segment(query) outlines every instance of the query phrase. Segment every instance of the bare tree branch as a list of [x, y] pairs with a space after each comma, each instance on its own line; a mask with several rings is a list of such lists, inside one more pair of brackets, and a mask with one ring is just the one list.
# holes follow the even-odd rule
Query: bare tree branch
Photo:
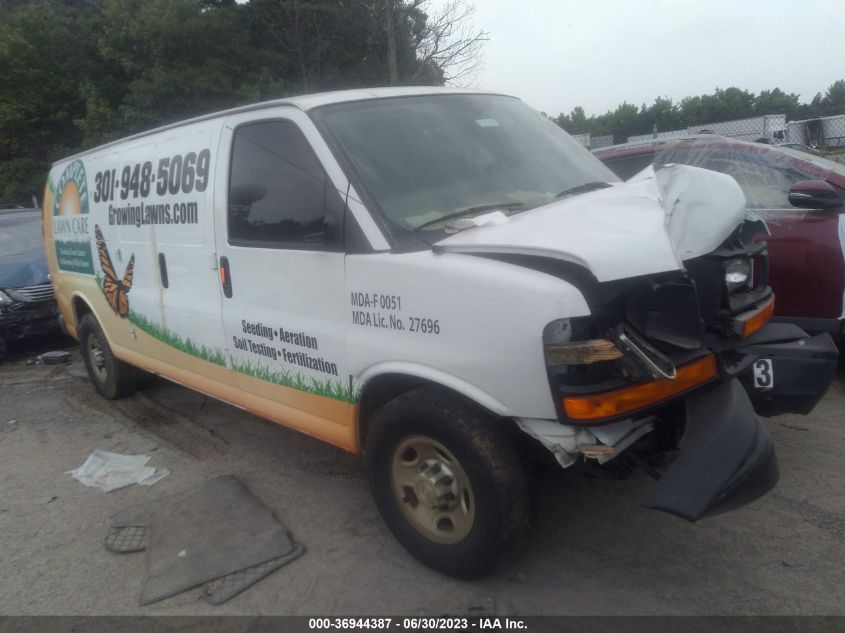
[[[429, 14], [418, 41], [417, 52], [420, 64], [414, 78], [432, 66], [441, 70], [445, 83], [453, 85], [465, 85], [472, 82], [483, 66], [483, 59], [481, 53], [484, 43], [489, 40], [489, 32], [475, 26], [473, 22], [476, 7], [465, 0], [450, 0], [436, 13]], [[409, 4], [422, 10], [429, 5], [429, 0], [415, 0]]]

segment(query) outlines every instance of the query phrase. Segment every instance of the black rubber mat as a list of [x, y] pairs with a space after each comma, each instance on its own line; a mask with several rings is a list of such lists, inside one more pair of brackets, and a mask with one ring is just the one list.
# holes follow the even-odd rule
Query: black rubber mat
[[245, 590], [262, 579], [268, 576], [286, 564], [302, 555], [305, 550], [301, 545], [295, 544], [291, 553], [285, 556], [271, 560], [261, 564], [241, 570], [206, 583], [205, 588], [206, 600], [209, 604], [218, 605], [223, 603]]
[[125, 527], [113, 528], [111, 532], [105, 537], [104, 542], [107, 549], [116, 553], [131, 553], [145, 550], [147, 547], [147, 526], [127, 526]]
[[270, 511], [260, 504], [245, 486], [235, 476], [227, 475], [211, 479], [195, 489], [124, 510], [112, 518], [112, 528], [147, 526], [146, 572], [139, 601], [141, 605], [147, 605], [220, 578], [212, 592], [216, 605], [235, 595], [299, 555], [294, 544]]

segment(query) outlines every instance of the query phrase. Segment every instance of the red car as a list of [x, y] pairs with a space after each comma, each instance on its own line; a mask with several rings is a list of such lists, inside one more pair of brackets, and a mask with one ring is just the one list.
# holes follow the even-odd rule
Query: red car
[[770, 261], [770, 284], [776, 295], [775, 313], [780, 320], [792, 322], [809, 331], [827, 331], [842, 343], [845, 312], [845, 165], [811, 154], [788, 148], [747, 142], [711, 135], [702, 135], [667, 141], [655, 141], [596, 149], [594, 154], [625, 181], [648, 166], [675, 163], [687, 164], [725, 173], [734, 177], [745, 193], [749, 208], [766, 222], [771, 235], [760, 234], [756, 239], [767, 242]]

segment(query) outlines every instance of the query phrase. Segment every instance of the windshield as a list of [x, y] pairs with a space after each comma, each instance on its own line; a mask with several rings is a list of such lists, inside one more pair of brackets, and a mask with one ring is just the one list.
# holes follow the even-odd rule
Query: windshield
[[41, 219], [39, 213], [17, 214], [11, 217], [0, 216], [0, 256], [9, 256], [29, 252], [43, 247], [43, 240], [41, 232]]
[[512, 97], [464, 94], [392, 98], [337, 104], [320, 108], [313, 115], [324, 124], [388, 219], [406, 229], [439, 229], [437, 220], [458, 215], [501, 206], [511, 213], [552, 202], [561, 192], [593, 182], [614, 182], [620, 179], [552, 121]]

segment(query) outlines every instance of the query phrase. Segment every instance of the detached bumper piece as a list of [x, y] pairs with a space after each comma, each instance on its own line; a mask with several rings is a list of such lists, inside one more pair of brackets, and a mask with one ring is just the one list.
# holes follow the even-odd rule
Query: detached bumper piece
[[691, 521], [728, 511], [749, 503], [768, 492], [778, 482], [779, 474], [774, 446], [769, 433], [758, 418], [744, 389], [737, 379], [732, 379], [711, 389], [689, 396], [686, 400], [687, 413], [685, 433], [679, 445], [679, 455], [642, 502], [645, 507], [664, 511]]
[[795, 325], [784, 323], [770, 324], [745, 341], [733, 351], [738, 354], [734, 372], [747, 391], [757, 413], [766, 417], [786, 413], [807, 414], [812, 410], [827, 391], [833, 379], [838, 362], [838, 351], [831, 336], [826, 333], [812, 337]]

